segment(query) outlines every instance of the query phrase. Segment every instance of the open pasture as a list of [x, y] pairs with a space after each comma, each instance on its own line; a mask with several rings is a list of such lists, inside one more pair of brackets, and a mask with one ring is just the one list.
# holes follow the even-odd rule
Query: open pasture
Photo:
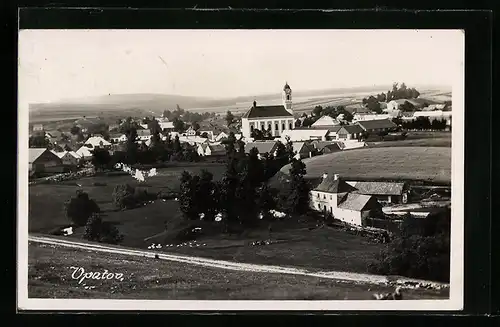
[[102, 175], [54, 184], [42, 184], [29, 186], [28, 192], [29, 200], [29, 232], [46, 233], [56, 228], [67, 225], [70, 223], [65, 216], [64, 207], [64, 203], [72, 197], [79, 188], [88, 193], [90, 197], [95, 200], [105, 214], [110, 216], [114, 214], [123, 215], [123, 212], [115, 213], [115, 209], [112, 203], [112, 194], [116, 185], [123, 184], [147, 188], [149, 192], [154, 193], [162, 191], [166, 192], [177, 191], [180, 185], [179, 178], [184, 170], [194, 173], [199, 173], [202, 169], [206, 169], [214, 174], [214, 179], [218, 180], [221, 177], [224, 170], [224, 166], [215, 164], [202, 164], [194, 166], [176, 167], [157, 169], [158, 175], [147, 179], [145, 182], [139, 182], [129, 175], [122, 175], [112, 176]]
[[[306, 164], [307, 178], [320, 178], [324, 173], [337, 174], [347, 179], [400, 180], [409, 180], [442, 183], [451, 183], [451, 148], [441, 147], [382, 147], [353, 149], [309, 158], [302, 160]], [[285, 165], [280, 172], [289, 174], [290, 165]]]

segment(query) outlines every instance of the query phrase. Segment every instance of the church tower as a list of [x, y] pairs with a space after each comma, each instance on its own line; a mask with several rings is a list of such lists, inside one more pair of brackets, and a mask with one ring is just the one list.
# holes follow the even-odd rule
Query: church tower
[[288, 83], [286, 83], [283, 89], [282, 98], [283, 105], [288, 112], [293, 115], [292, 102], [292, 91]]

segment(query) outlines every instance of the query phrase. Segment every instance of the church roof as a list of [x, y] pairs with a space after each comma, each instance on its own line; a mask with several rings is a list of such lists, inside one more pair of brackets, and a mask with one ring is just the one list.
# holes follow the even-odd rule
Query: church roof
[[273, 105], [269, 106], [252, 106], [241, 118], [256, 118], [277, 117], [294, 117], [291, 113], [287, 111], [283, 105]]
[[283, 90], [286, 91], [284, 90], [291, 89], [287, 82], [286, 82]]

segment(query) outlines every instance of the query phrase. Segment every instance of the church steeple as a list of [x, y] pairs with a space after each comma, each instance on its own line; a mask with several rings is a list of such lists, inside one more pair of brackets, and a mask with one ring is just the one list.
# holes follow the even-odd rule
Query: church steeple
[[292, 91], [290, 87], [286, 81], [285, 84], [283, 88], [282, 99], [283, 105], [288, 112], [293, 115], [292, 102]]

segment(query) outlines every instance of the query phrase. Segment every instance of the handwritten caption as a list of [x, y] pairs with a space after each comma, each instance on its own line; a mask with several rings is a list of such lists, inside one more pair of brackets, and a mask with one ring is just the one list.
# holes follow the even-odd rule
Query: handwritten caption
[[122, 273], [112, 273], [105, 269], [103, 272], [86, 272], [84, 268], [80, 267], [74, 267], [70, 267], [73, 271], [71, 276], [73, 280], [78, 280], [78, 284], [82, 284], [84, 280], [88, 279], [99, 280], [114, 280], [123, 281], [124, 279]]

